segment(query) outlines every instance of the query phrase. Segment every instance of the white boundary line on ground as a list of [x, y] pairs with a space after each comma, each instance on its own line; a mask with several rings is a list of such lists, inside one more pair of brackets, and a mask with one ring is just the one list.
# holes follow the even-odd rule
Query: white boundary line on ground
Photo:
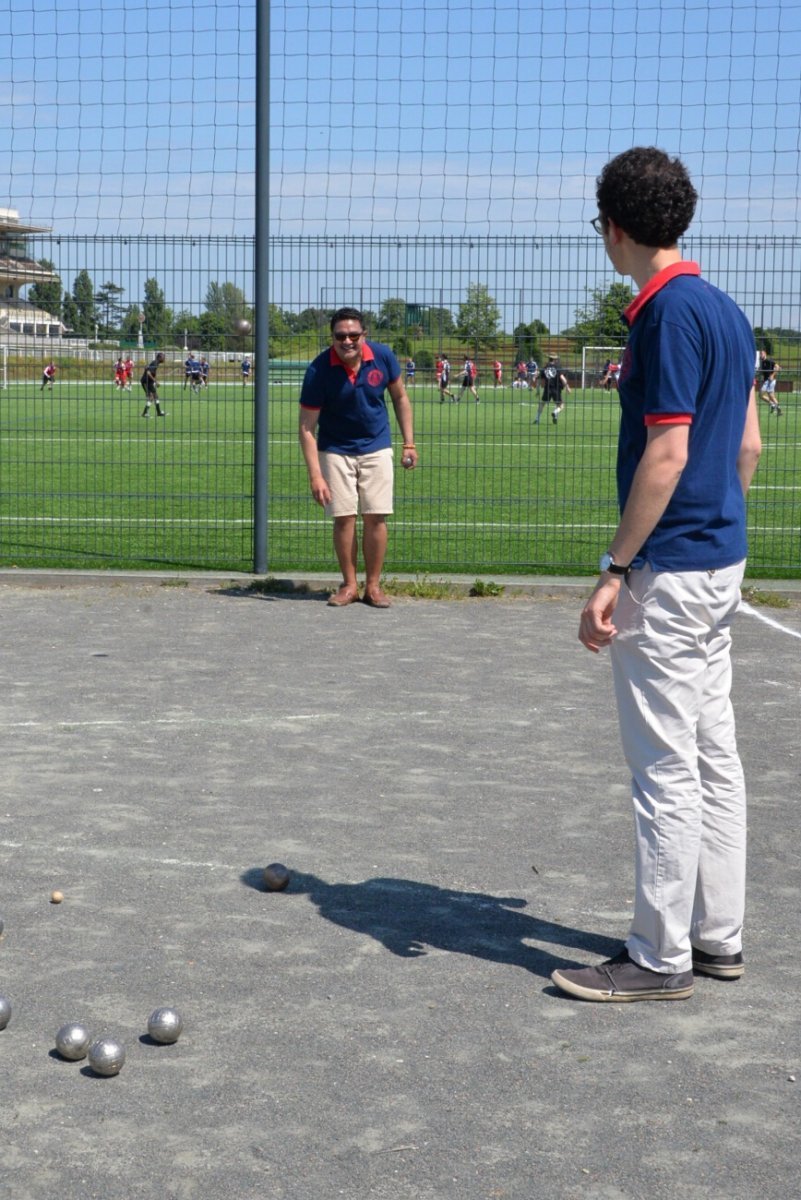
[[801, 639], [801, 632], [791, 629], [785, 625], [771, 617], [757, 610], [747, 602], [743, 600], [740, 607], [742, 612], [757, 619], [771, 627], [794, 638]]

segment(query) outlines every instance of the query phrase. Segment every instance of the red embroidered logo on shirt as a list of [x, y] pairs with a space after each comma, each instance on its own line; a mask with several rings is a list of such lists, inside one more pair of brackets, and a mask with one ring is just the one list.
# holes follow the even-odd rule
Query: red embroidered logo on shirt
[[376, 387], [383, 382], [384, 377], [383, 372], [378, 369], [374, 368], [367, 373], [367, 382], [372, 387]]

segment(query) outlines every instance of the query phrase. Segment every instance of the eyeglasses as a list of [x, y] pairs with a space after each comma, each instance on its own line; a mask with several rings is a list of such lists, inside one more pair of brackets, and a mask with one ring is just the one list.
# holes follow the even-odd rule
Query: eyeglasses
[[604, 227], [602, 223], [602, 219], [598, 216], [589, 221], [595, 232], [600, 236], [604, 236]]
[[340, 343], [348, 341], [357, 342], [363, 335], [364, 331], [354, 332], [341, 332], [337, 331], [333, 333], [334, 339]]

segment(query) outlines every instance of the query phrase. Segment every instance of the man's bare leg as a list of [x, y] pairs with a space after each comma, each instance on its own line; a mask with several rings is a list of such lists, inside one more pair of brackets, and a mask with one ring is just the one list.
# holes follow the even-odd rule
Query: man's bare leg
[[381, 591], [380, 583], [388, 540], [388, 532], [385, 515], [363, 514], [363, 552], [366, 576], [364, 598], [365, 602], [371, 606], [384, 608], [390, 606], [389, 598]]
[[334, 548], [343, 578], [343, 582], [338, 591], [331, 596], [328, 603], [332, 606], [344, 606], [358, 599], [357, 564], [358, 548], [356, 534], [356, 515], [334, 518], [333, 535]]

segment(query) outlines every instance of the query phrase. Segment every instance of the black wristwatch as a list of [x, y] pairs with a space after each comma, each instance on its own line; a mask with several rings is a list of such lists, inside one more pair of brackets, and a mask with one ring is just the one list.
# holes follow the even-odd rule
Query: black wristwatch
[[607, 572], [613, 575], [624, 576], [630, 571], [631, 564], [626, 565], [618, 564], [611, 553], [608, 551], [601, 556], [599, 567], [601, 572]]

